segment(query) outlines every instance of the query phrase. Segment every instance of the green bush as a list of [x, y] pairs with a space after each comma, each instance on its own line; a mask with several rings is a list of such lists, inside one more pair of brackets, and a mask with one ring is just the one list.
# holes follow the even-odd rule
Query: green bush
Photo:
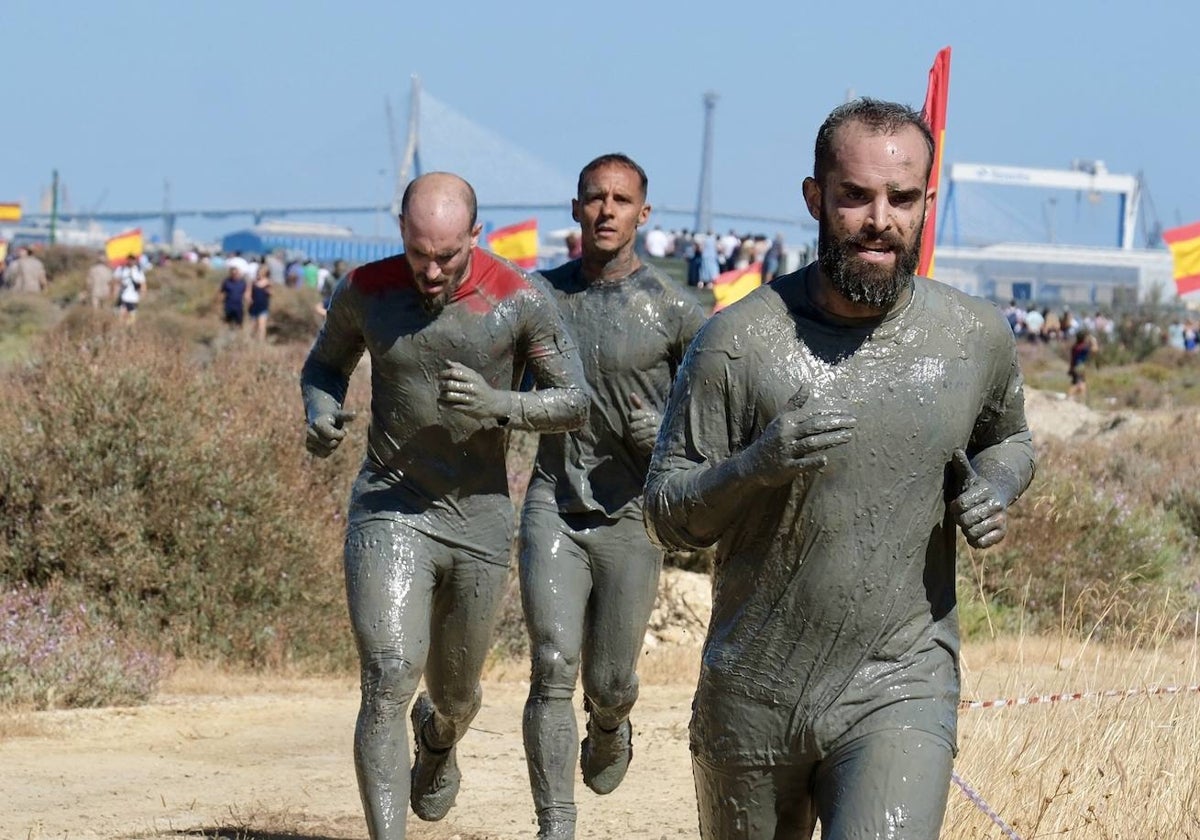
[[0, 581], [42, 587], [59, 582], [77, 588], [122, 630], [161, 640], [171, 653], [263, 664], [295, 659], [344, 661], [350, 654], [340, 571], [341, 528], [348, 485], [358, 465], [352, 455], [316, 462], [304, 452], [297, 375], [302, 355], [241, 342], [202, 364], [192, 359], [189, 347], [152, 332], [84, 319], [47, 336], [31, 364], [0, 379], [0, 498]]
[[1191, 614], [1199, 604], [1189, 580], [1198, 537], [1168, 503], [1174, 496], [1146, 492], [1150, 471], [1162, 475], [1175, 467], [1169, 462], [1140, 457], [1136, 465], [1100, 442], [1068, 445], [1053, 443], [1040, 448], [1038, 474], [1022, 498], [1010, 510], [1010, 534], [999, 547], [979, 553], [962, 548], [959, 555], [966, 558], [959, 590], [964, 599], [961, 614], [966, 632], [979, 632], [988, 622], [994, 630], [1059, 630], [1107, 635], [1136, 634], [1160, 622], [1164, 607]]

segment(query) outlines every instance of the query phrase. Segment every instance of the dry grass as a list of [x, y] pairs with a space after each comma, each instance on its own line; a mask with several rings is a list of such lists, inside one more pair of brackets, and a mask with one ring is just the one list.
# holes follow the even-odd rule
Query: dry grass
[[6, 711], [0, 713], [0, 742], [10, 739], [19, 738], [38, 737], [46, 734], [48, 730], [45, 718], [31, 712], [21, 711], [17, 712]]
[[[1142, 694], [1123, 698], [1092, 698], [1055, 704], [965, 711], [961, 714], [956, 770], [1022, 838], [1065, 836], [1073, 838], [1200, 838], [1200, 771], [1196, 769], [1194, 745], [1200, 737], [1200, 693], [1189, 691], [1173, 695]], [[964, 697], [975, 699], [1023, 697], [1053, 693], [1094, 692], [1196, 684], [1200, 665], [1197, 643], [1163, 640], [1143, 648], [1109, 647], [1082, 641], [1040, 637], [998, 640], [968, 645], [963, 657]], [[953, 788], [943, 836], [959, 838], [997, 838], [1002, 833], [977, 806]]]
[[162, 693], [176, 697], [240, 697], [267, 694], [291, 694], [311, 697], [334, 696], [358, 689], [357, 675], [350, 672], [338, 676], [315, 677], [300, 668], [283, 668], [266, 671], [260, 668], [238, 667], [225, 664], [188, 660], [179, 664], [168, 678], [163, 682]]

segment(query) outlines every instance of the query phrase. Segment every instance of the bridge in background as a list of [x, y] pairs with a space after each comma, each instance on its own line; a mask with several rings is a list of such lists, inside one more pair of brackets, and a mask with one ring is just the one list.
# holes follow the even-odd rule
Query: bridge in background
[[[299, 217], [363, 216], [390, 212], [395, 217], [403, 191], [412, 178], [429, 171], [451, 171], [463, 175], [482, 196], [506, 196], [506, 202], [479, 205], [482, 212], [546, 213], [569, 213], [569, 198], [575, 194], [575, 179], [561, 174], [522, 148], [477, 123], [425, 92], [414, 76], [409, 99], [409, 117], [404, 149], [400, 148], [389, 101], [385, 104], [394, 169], [394, 191], [389, 202], [347, 205], [324, 205], [173, 207], [168, 184], [164, 186], [164, 199], [161, 207], [130, 210], [57, 210], [55, 220], [65, 223], [113, 223], [121, 225], [161, 221], [163, 242], [172, 242], [178, 220], [188, 218], [208, 219], [247, 218], [257, 225], [266, 220]], [[793, 228], [815, 228], [811, 219], [748, 213], [711, 212], [711, 216], [728, 223], [781, 225]], [[685, 219], [677, 227], [691, 228], [698, 208], [654, 206], [655, 215]], [[51, 221], [50, 213], [25, 213], [24, 219], [37, 223]], [[711, 106], [706, 104], [706, 131], [711, 131]]]

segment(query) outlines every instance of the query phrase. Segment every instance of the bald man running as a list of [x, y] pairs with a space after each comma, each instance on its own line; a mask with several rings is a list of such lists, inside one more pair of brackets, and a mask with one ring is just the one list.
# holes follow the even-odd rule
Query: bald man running
[[[350, 376], [365, 350], [371, 357], [372, 411], [366, 458], [351, 495], [344, 559], [349, 611], [361, 661], [361, 703], [355, 735], [355, 762], [370, 838], [399, 840], [405, 836], [405, 800], [422, 820], [440, 820], [454, 803], [460, 780], [454, 750], [481, 704], [479, 675], [490, 644], [497, 607], [505, 587], [513, 520], [503, 457], [507, 429], [558, 432], [577, 428], [587, 416], [588, 396], [579, 357], [554, 304], [514, 267], [475, 247], [480, 233], [474, 191], [462, 178], [446, 173], [431, 173], [412, 182], [403, 196], [400, 223], [405, 253], [355, 269], [334, 293], [324, 324], [304, 365], [301, 384], [308, 422], [307, 449], [324, 458], [338, 447], [354, 414], [343, 407]], [[416, 754], [410, 775], [404, 715], [423, 674], [427, 689], [411, 708]], [[527, 367], [538, 389], [533, 392], [516, 391]]]

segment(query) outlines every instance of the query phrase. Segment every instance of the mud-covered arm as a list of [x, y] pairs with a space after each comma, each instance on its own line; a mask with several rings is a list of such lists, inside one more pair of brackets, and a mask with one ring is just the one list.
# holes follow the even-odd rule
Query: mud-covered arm
[[577, 349], [572, 346], [562, 351], [529, 358], [527, 368], [536, 390], [507, 392], [512, 403], [507, 424], [510, 428], [542, 432], [562, 432], [577, 429], [585, 422], [588, 410], [589, 394]]
[[570, 431], [578, 428], [586, 421], [590, 396], [578, 351], [553, 300], [535, 286], [526, 290], [515, 303], [519, 320], [514, 349], [514, 386], [511, 390], [493, 387], [477, 372], [459, 363], [450, 362], [439, 376], [439, 401], [481, 422], [515, 429], [548, 433]]
[[732, 442], [737, 435], [729, 408], [733, 398], [727, 370], [728, 356], [718, 350], [694, 347], [685, 356], [669, 397], [647, 475], [644, 497], [644, 521], [651, 540], [665, 550], [699, 548], [713, 544], [730, 523], [739, 505], [760, 489], [749, 463], [735, 454]]
[[346, 288], [346, 284], [340, 284], [331, 301], [326, 319], [310, 351], [301, 371], [301, 390], [309, 432], [309, 449], [314, 449], [314, 434], [332, 451], [342, 436], [331, 434], [330, 430], [341, 431], [342, 424], [349, 418], [342, 410], [348, 388], [350, 377], [365, 349], [365, 342], [352, 299], [354, 292]]
[[972, 546], [983, 548], [999, 543], [1007, 533], [1007, 509], [1028, 487], [1035, 471], [1035, 453], [1024, 411], [1023, 379], [1019, 367], [1014, 340], [1005, 334], [1001, 347], [994, 350], [990, 357], [994, 359], [993, 382], [974, 427], [968, 449], [956, 455], [952, 467], [958, 486], [949, 510]]
[[587, 421], [590, 394], [578, 349], [552, 296], [542, 287], [535, 285], [524, 302], [523, 328], [518, 343], [518, 348], [535, 390], [510, 392], [513, 406], [508, 423], [511, 428], [542, 432], [564, 432], [580, 428]]

